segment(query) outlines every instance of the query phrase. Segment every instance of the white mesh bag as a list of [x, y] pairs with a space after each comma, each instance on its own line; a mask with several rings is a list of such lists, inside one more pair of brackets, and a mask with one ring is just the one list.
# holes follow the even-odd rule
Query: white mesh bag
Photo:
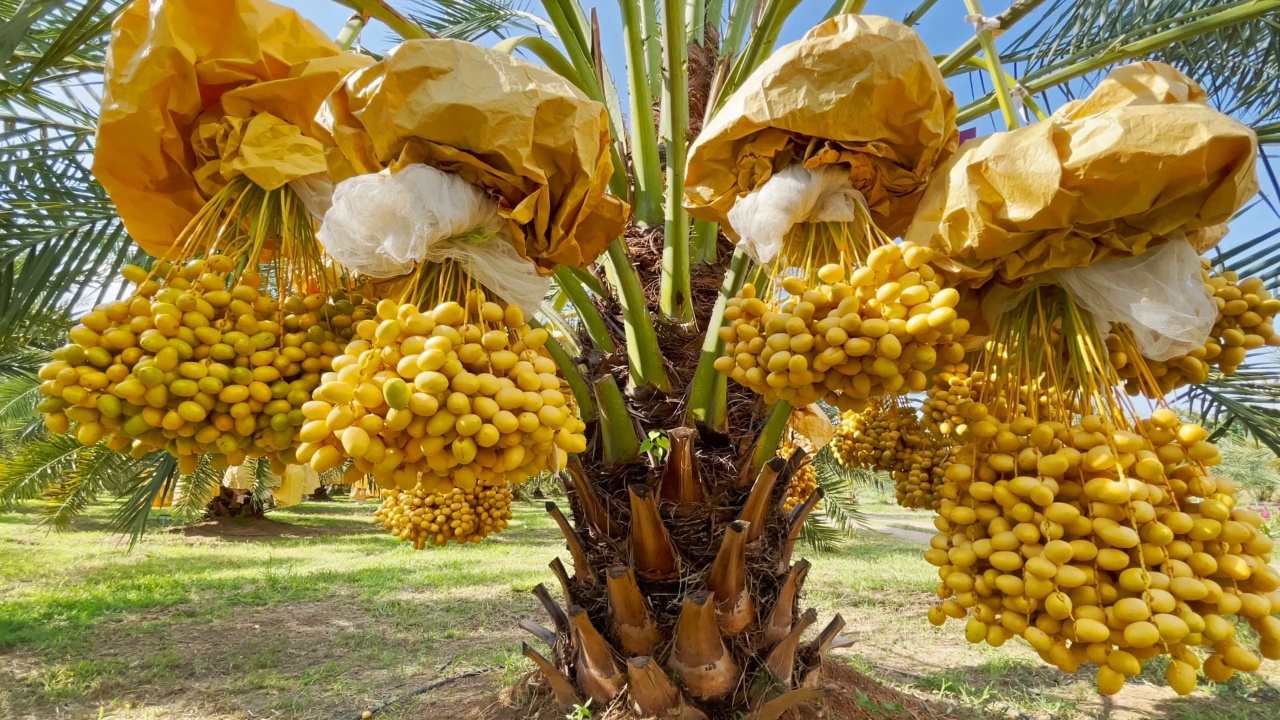
[[1218, 308], [1204, 286], [1199, 255], [1181, 233], [1139, 256], [1106, 259], [1085, 267], [1051, 271], [1049, 281], [1065, 288], [1079, 305], [1093, 314], [1104, 338], [1113, 323], [1123, 323], [1132, 331], [1138, 351], [1147, 359], [1162, 361], [1178, 357], [1204, 345], [1216, 320]]
[[319, 220], [323, 220], [332, 203], [332, 198], [334, 186], [326, 173], [317, 173], [290, 181], [288, 185], [294, 192], [312, 216]]
[[333, 188], [332, 201], [317, 236], [328, 252], [344, 267], [372, 278], [388, 278], [406, 274], [425, 261], [457, 260], [468, 274], [501, 299], [531, 313], [547, 293], [550, 280], [539, 275], [534, 264], [522, 257], [506, 239], [506, 222], [498, 215], [497, 206], [482, 190], [458, 176], [421, 164], [410, 164], [394, 174], [387, 171], [353, 177], [340, 182]]
[[857, 206], [866, 204], [863, 195], [853, 188], [848, 172], [829, 166], [811, 170], [799, 165], [792, 165], [775, 174], [760, 187], [738, 200], [728, 214], [730, 224], [739, 238], [738, 245], [758, 263], [765, 264], [773, 260], [781, 250], [784, 239], [794, 225], [805, 222], [854, 222], [857, 218]]
[[1207, 342], [1219, 310], [1203, 283], [1199, 254], [1185, 237], [1179, 234], [1139, 256], [1104, 259], [1089, 266], [1051, 271], [1039, 276], [1035, 281], [1015, 290], [992, 289], [983, 300], [983, 313], [991, 324], [999, 315], [1013, 308], [1028, 291], [1039, 285], [1052, 284], [1065, 288], [1078, 305], [1092, 314], [1104, 339], [1114, 323], [1124, 323], [1131, 331], [1141, 356], [1160, 362], [1184, 355]]

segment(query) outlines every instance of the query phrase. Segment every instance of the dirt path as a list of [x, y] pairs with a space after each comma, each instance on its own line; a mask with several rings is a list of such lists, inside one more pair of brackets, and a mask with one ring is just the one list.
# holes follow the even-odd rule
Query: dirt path
[[870, 530], [879, 533], [902, 539], [919, 544], [928, 545], [933, 534], [922, 531], [914, 531], [888, 525], [883, 522], [875, 519], [871, 519], [866, 526]]

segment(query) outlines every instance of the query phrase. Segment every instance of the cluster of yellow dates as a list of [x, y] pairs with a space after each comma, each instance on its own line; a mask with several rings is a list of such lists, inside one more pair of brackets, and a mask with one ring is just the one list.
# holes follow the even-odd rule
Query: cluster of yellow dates
[[1235, 272], [1212, 273], [1208, 259], [1202, 259], [1202, 271], [1206, 292], [1211, 295], [1218, 309], [1218, 315], [1207, 343], [1185, 355], [1163, 361], [1156, 361], [1144, 358], [1138, 363], [1129, 357], [1132, 350], [1119, 333], [1113, 331], [1106, 340], [1111, 362], [1125, 382], [1129, 392], [1136, 395], [1144, 391], [1142, 367], [1148, 368], [1162, 395], [1187, 385], [1204, 383], [1208, 378], [1210, 370], [1215, 367], [1224, 375], [1233, 375], [1245, 359], [1247, 351], [1280, 344], [1280, 338], [1274, 330], [1273, 321], [1280, 308], [1280, 299], [1273, 298], [1261, 278], [1253, 277], [1241, 281]]
[[952, 438], [962, 441], [967, 439], [969, 418], [961, 412], [971, 412], [984, 410], [985, 406], [974, 403], [982, 389], [981, 381], [983, 373], [971, 373], [968, 363], [944, 364], [935, 375], [921, 407], [926, 427], [939, 438]]
[[[1251, 624], [1261, 636], [1260, 654], [1280, 659], [1280, 574], [1268, 564], [1273, 542], [1258, 530], [1262, 517], [1235, 505], [1234, 484], [1206, 472], [1221, 459], [1201, 426], [1181, 423], [1174, 412], [1162, 408], [1133, 428], [1123, 428], [1099, 415], [1080, 415], [1073, 424], [1033, 419], [1025, 403], [992, 402], [992, 408], [970, 399], [953, 413], [967, 420], [970, 443], [955, 451], [942, 488], [935, 535], [925, 559], [939, 568], [939, 604], [928, 613], [934, 624], [967, 617], [966, 638], [999, 646], [1012, 636], [1023, 637], [1046, 661], [1069, 673], [1088, 661], [1098, 665], [1097, 684], [1101, 693], [1114, 694], [1158, 653], [1170, 656], [1166, 680], [1181, 695], [1193, 691], [1200, 671], [1215, 681], [1226, 681], [1235, 671], [1256, 671], [1261, 659], [1235, 640], [1236, 628], [1229, 618], [1236, 615]], [[1203, 665], [1192, 647], [1211, 650]]]
[[51, 431], [72, 433], [86, 446], [105, 439], [112, 449], [140, 456], [161, 448], [173, 455], [184, 473], [194, 471], [201, 456], [208, 454], [217, 470], [241, 463], [247, 457], [270, 457], [277, 464], [291, 461], [304, 406], [355, 324], [370, 313], [357, 296], [286, 293], [282, 301], [264, 289], [262, 276], [251, 270], [236, 273], [237, 263], [223, 254], [177, 264], [162, 261], [151, 274], [137, 266], [126, 266], [121, 274], [138, 287], [130, 299], [104, 304], [87, 313], [70, 332], [70, 343], [53, 353], [53, 360], [40, 370], [44, 400], [39, 406]]
[[850, 275], [842, 264], [827, 264], [816, 270], [817, 282], [808, 277], [790, 275], [779, 279], [780, 290], [761, 298], [755, 285], [748, 282], [727, 304], [720, 336], [726, 343], [726, 355], [716, 361], [717, 370], [764, 397], [766, 403], [785, 401], [797, 408], [821, 400], [844, 410], [861, 409], [871, 397], [922, 391], [927, 385], [926, 374], [940, 358], [957, 363], [963, 356], [963, 348], [953, 340], [968, 331], [969, 321], [956, 315], [959, 295], [955, 289], [941, 287], [930, 263], [933, 250], [909, 243], [881, 245], [868, 253], [865, 265], [855, 266]]
[[[804, 503], [818, 488], [816, 469], [813, 464], [813, 457], [809, 456], [792, 476], [787, 489], [784, 501], [784, 511], [790, 513], [793, 508]], [[799, 449], [802, 443], [799, 439], [788, 434], [779, 445], [777, 454], [781, 457], [788, 459]]]
[[915, 408], [895, 400], [873, 402], [868, 409], [860, 412], [851, 411], [844, 413], [833, 440], [833, 450], [838, 461], [845, 466], [888, 472], [893, 480], [898, 504], [908, 509], [937, 508], [939, 499], [935, 491], [942, 484], [950, 450], [921, 424]]
[[401, 540], [412, 543], [416, 549], [423, 549], [427, 543], [442, 547], [450, 541], [460, 543], [479, 542], [491, 533], [502, 532], [512, 517], [511, 508], [512, 494], [508, 486], [473, 486], [469, 491], [457, 486], [449, 490], [435, 489], [421, 484], [410, 490], [402, 490], [397, 487], [381, 490], [382, 501], [374, 516], [375, 523], [380, 524]]
[[[451, 539], [464, 541], [498, 529], [509, 500], [498, 502], [507, 485], [565, 465], [568, 454], [585, 450], [584, 425], [546, 347], [548, 331], [528, 326], [519, 308], [486, 300], [482, 292], [472, 290], [465, 305], [448, 300], [423, 313], [415, 304], [383, 300], [377, 304], [377, 317], [356, 324], [357, 337], [347, 344], [301, 411], [303, 418], [297, 457], [319, 471], [337, 467], [349, 457], [359, 471], [371, 474], [384, 489], [402, 491], [385, 497], [381, 521], [407, 540], [421, 532], [437, 545]], [[394, 524], [394, 509], [415, 498], [452, 511], [454, 503], [477, 512], [472, 520], [454, 519], [453, 531], [432, 528], [424, 513], [413, 517], [414, 530]], [[477, 509], [490, 502], [490, 520], [482, 523]]]

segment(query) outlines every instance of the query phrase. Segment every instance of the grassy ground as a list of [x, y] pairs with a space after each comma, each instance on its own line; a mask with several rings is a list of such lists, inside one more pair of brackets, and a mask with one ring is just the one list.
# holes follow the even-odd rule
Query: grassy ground
[[[340, 502], [307, 505], [271, 513], [272, 521], [161, 532], [150, 535], [130, 554], [106, 528], [106, 512], [89, 517], [69, 533], [51, 534], [35, 527], [38, 516], [33, 508], [0, 515], [0, 718], [355, 718], [365, 709], [441, 677], [490, 666], [497, 670], [460, 691], [473, 695], [516, 681], [527, 669], [518, 652], [520, 618], [545, 619], [528, 590], [541, 581], [555, 585], [546, 565], [564, 543], [540, 507], [520, 506], [511, 530], [478, 546], [415, 553], [367, 525], [370, 508]], [[1262, 676], [1204, 688], [1186, 700], [1157, 685], [1139, 681], [1105, 704], [1098, 699], [1086, 674], [1066, 678], [1013, 642], [1000, 649], [965, 644], [959, 625], [935, 629], [924, 620], [936, 576], [911, 543], [866, 532], [838, 553], [805, 553], [815, 563], [807, 587], [807, 604], [817, 607], [823, 620], [835, 611], [845, 616], [854, 645], [837, 653], [839, 660], [890, 684], [928, 698], [942, 712], [955, 709], [1000, 718], [1169, 718], [1173, 720], [1218, 720], [1280, 717], [1280, 678], [1272, 667]], [[379, 717], [433, 717], [452, 708], [435, 693], [406, 703]]]

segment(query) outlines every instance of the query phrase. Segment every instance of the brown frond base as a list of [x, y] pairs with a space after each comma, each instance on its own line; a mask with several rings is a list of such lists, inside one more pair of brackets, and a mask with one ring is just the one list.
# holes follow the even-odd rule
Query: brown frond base
[[238, 492], [227, 487], [222, 486], [206, 507], [203, 519], [220, 519], [225, 518], [248, 519], [260, 519], [265, 518], [264, 505], [254, 501], [251, 493]]
[[[899, 691], [860, 673], [836, 660], [828, 660], [822, 667], [823, 682], [819, 688], [801, 688], [804, 693], [814, 692], [816, 696], [789, 708], [781, 717], [788, 720], [935, 720], [944, 717], [957, 720], [977, 720], [974, 711], [954, 707], [945, 701], [933, 702]], [[625, 702], [617, 701], [604, 708], [593, 702], [594, 717], [604, 720], [707, 720], [708, 716], [687, 703], [663, 712], [658, 709], [673, 703], [671, 692], [678, 688], [664, 670], [659, 674], [656, 662], [646, 657], [627, 662], [632, 681], [647, 705], [641, 709], [633, 697]], [[527, 682], [499, 701], [500, 706], [495, 706], [493, 698], [468, 696], [469, 703], [484, 709], [482, 714], [456, 713], [450, 710], [448, 717], [458, 720], [559, 720], [565, 713], [556, 711], [557, 700], [541, 676], [536, 670]], [[766, 703], [757, 703], [743, 709], [744, 717], [763, 718]], [[530, 715], [532, 707], [542, 711]]]
[[[564, 593], [549, 599], [543, 585], [536, 592], [549, 614], [523, 627], [552, 648], [548, 667], [539, 663], [552, 688], [567, 679], [579, 697], [596, 699], [593, 707], [642, 708], [653, 716], [676, 718], [780, 717], [822, 696], [821, 657], [836, 639], [842, 620], [821, 619], [828, 629], [815, 643], [800, 643], [804, 630], [819, 620], [816, 612], [802, 608], [801, 587], [809, 563], [781, 566], [793, 546], [793, 518], [782, 510], [793, 467], [779, 460], [765, 473], [766, 481], [739, 488], [739, 462], [750, 462], [751, 453], [699, 437], [684, 440], [696, 446], [670, 458], [683, 466], [693, 461], [705, 498], [702, 503], [659, 501], [662, 481], [674, 482], [672, 473], [642, 464], [607, 469], [600, 460], [586, 456], [570, 484], [587, 488], [585, 503], [571, 495], [572, 522], [550, 503], [547, 509], [561, 527], [574, 569], [556, 570]], [[618, 537], [598, 531], [600, 508], [607, 508]], [[570, 620], [572, 632], [563, 632], [564, 617]], [[680, 476], [693, 475], [689, 467], [681, 467]]]

